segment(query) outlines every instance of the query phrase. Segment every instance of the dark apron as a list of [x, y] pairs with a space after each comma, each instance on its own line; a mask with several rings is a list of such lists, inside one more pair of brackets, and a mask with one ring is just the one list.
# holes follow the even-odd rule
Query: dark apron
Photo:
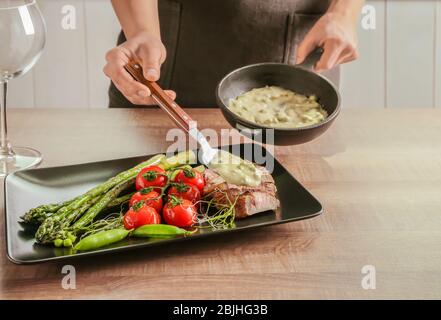
[[[167, 59], [161, 69], [161, 77], [159, 84], [165, 89], [171, 89], [177, 92], [177, 102], [184, 107], [216, 107], [215, 88], [218, 82], [229, 72], [244, 65], [262, 62], [281, 62], [295, 64], [296, 48], [307, 32], [327, 9], [330, 1], [324, 0], [169, 0], [159, 0], [159, 9], [162, 40], [167, 50]], [[111, 84], [109, 91], [110, 107], [135, 107]], [[324, 74], [338, 86], [339, 72], [337, 68]], [[124, 33], [120, 33], [118, 45], [125, 41]]]

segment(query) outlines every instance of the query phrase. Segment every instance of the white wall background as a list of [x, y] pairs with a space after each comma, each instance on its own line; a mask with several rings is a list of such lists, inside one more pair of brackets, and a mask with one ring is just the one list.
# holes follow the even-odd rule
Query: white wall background
[[[360, 24], [359, 37], [360, 60], [343, 66], [342, 72], [341, 91], [344, 108], [397, 108], [402, 107], [441, 108], [441, 1], [431, 0], [371, 0], [366, 3], [376, 8], [376, 30], [364, 30]], [[102, 72], [105, 52], [115, 45], [117, 35], [120, 29], [109, 0], [37, 0], [46, 19], [48, 30], [48, 44], [44, 54], [34, 69], [24, 76], [11, 81], [9, 107], [59, 108], [106, 108], [108, 81]], [[63, 15], [61, 11], [64, 5], [72, 5], [76, 7], [77, 23], [75, 30], [64, 30], [61, 25]]]

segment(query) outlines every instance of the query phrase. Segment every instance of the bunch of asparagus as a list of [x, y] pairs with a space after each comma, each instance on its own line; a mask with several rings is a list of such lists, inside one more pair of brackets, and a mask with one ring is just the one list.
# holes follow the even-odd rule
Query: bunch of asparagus
[[152, 165], [159, 165], [165, 170], [185, 164], [192, 163], [195, 161], [195, 154], [190, 151], [180, 153], [168, 159], [163, 154], [157, 155], [146, 161], [128, 170], [121, 173], [81, 195], [70, 200], [55, 204], [42, 205], [30, 210], [21, 217], [23, 222], [39, 225], [38, 229], [35, 236], [38, 243], [47, 244], [53, 243], [57, 246], [72, 246], [79, 234], [83, 231], [85, 227], [93, 223], [95, 218], [107, 208], [116, 207], [127, 201], [130, 197], [131, 193], [123, 194], [133, 188], [136, 176], [143, 168]]

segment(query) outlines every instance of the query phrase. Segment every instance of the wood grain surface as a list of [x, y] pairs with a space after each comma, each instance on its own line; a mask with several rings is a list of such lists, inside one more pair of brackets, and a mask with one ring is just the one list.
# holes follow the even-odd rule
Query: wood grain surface
[[[4, 235], [4, 216], [0, 220], [0, 298], [5, 299], [112, 299], [116, 298], [169, 299], [288, 299], [441, 298], [441, 110], [398, 109], [344, 110], [335, 124], [326, 134], [315, 141], [301, 146], [276, 147], [276, 158], [323, 203], [326, 213], [314, 219], [239, 233], [226, 237], [216, 237], [165, 247], [157, 247], [120, 254], [73, 260], [77, 273], [77, 289], [64, 291], [61, 286], [63, 262], [26, 266], [13, 265], [6, 257]], [[14, 144], [32, 146], [44, 154], [43, 166], [64, 165], [147, 154], [164, 151], [169, 143], [165, 141], [166, 131], [174, 125], [160, 110], [122, 110], [14, 109], [9, 114], [10, 138]], [[195, 109], [188, 112], [203, 127], [228, 128], [219, 111], [214, 109]], [[362, 269], [366, 264], [376, 267], [376, 290], [366, 290], [361, 287]]]

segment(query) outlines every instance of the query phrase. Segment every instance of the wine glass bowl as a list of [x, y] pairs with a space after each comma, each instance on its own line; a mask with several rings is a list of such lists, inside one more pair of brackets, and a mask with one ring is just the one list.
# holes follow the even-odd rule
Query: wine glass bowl
[[37, 5], [35, 0], [2, 0], [0, 3], [0, 42], [1, 46], [0, 55], [0, 136], [0, 176], [3, 176], [14, 171], [35, 166], [39, 164], [42, 158], [39, 152], [33, 149], [25, 147], [11, 147], [7, 137], [7, 120], [6, 115], [8, 82], [12, 79], [23, 75], [33, 67], [40, 57], [45, 46], [46, 40], [46, 27], [44, 19]]

